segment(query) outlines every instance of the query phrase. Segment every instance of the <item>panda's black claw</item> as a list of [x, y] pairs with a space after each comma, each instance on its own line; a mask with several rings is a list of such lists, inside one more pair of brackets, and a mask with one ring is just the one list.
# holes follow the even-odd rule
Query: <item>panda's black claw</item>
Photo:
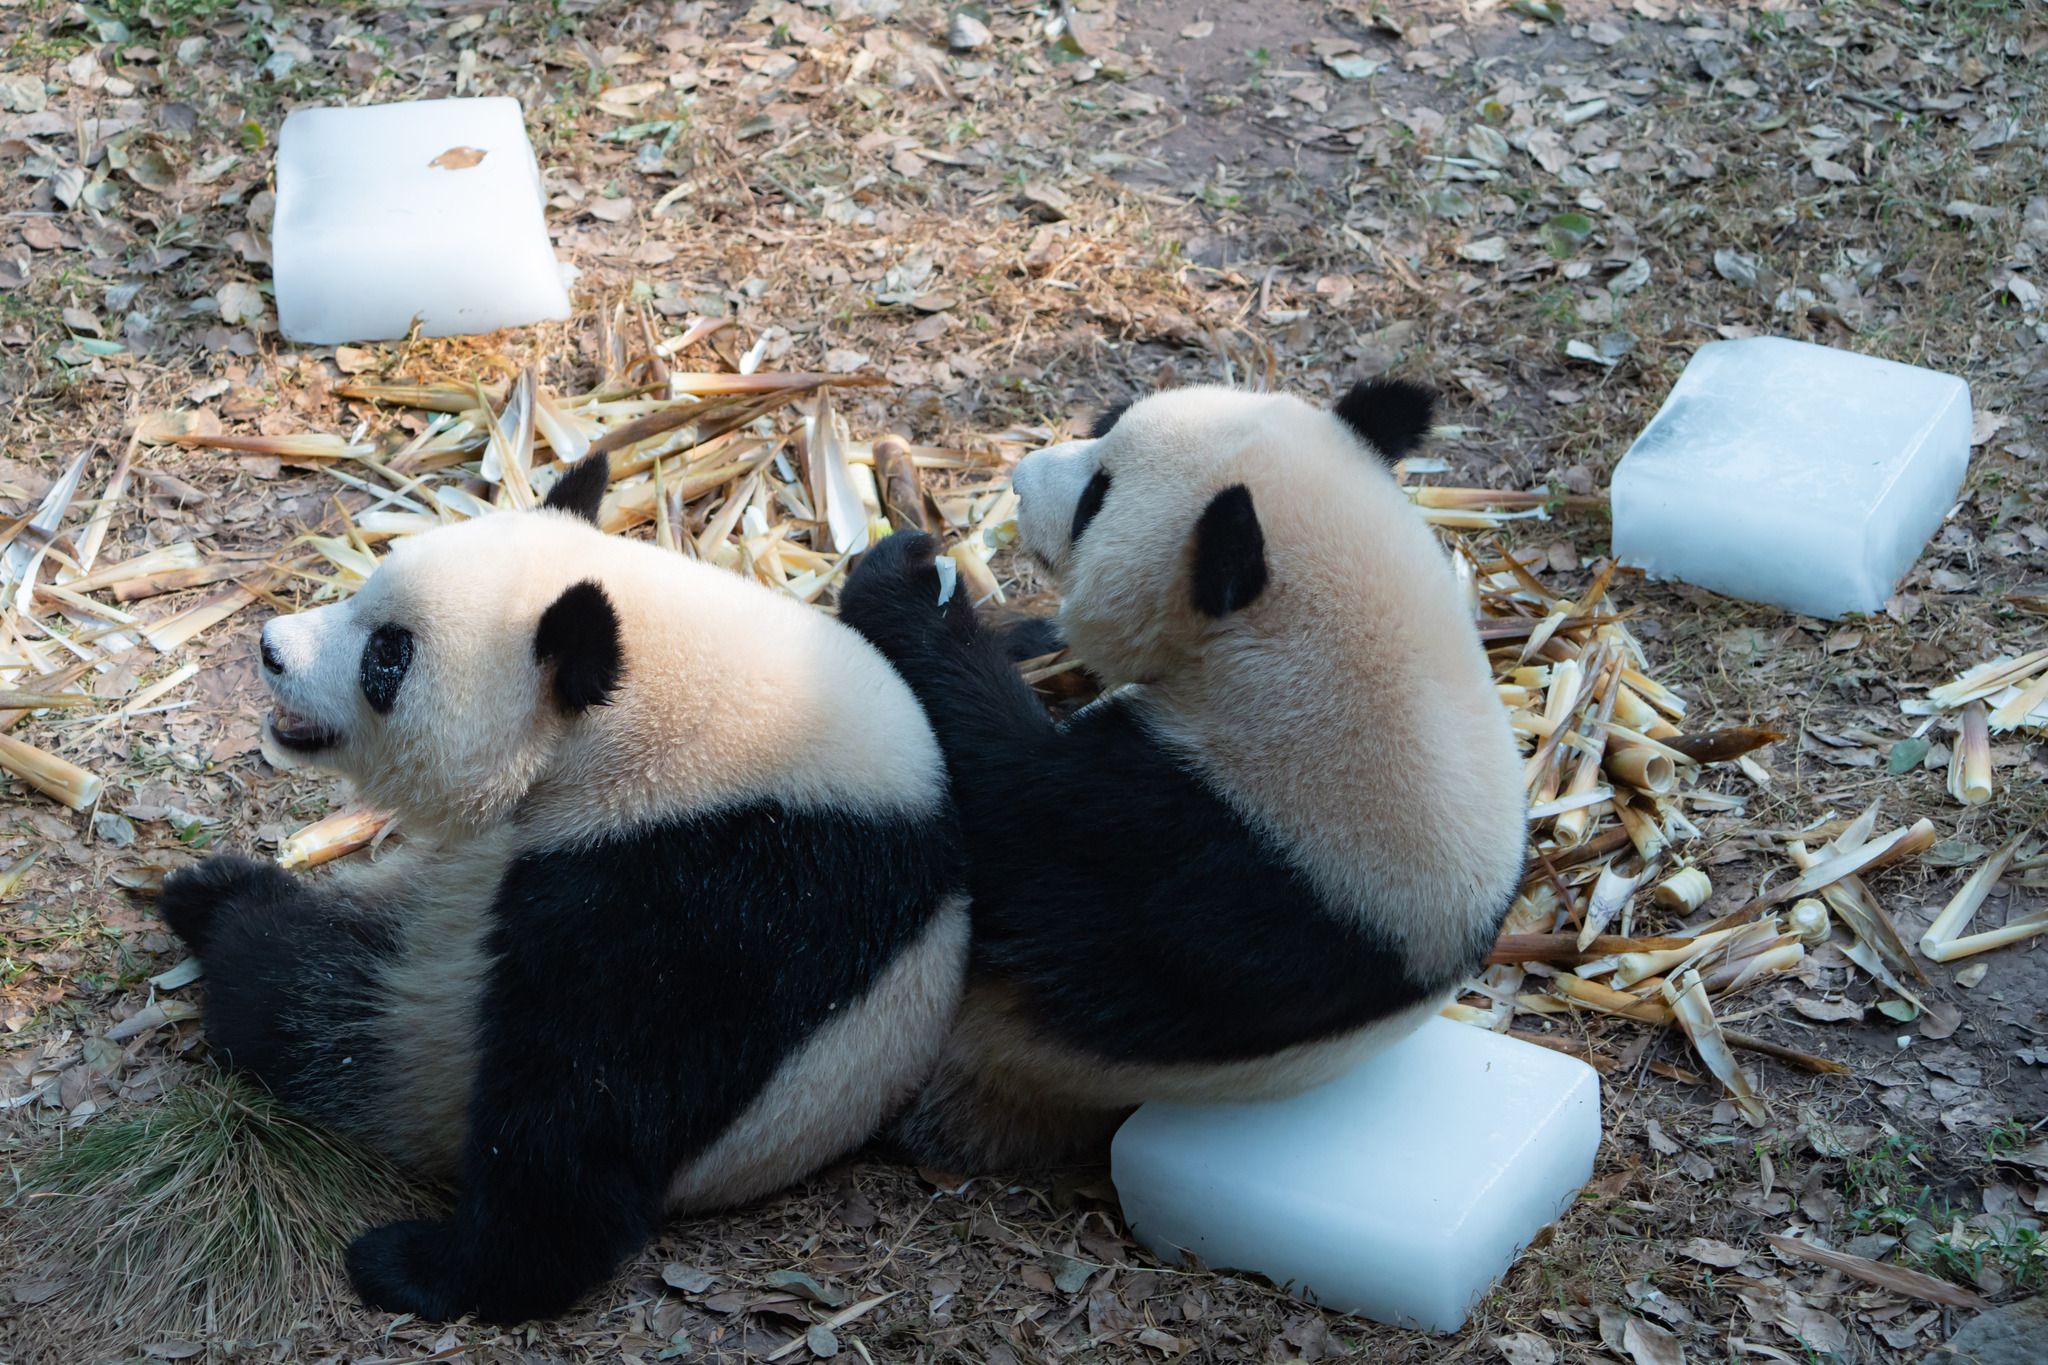
[[392, 1313], [409, 1313], [428, 1321], [446, 1322], [461, 1316], [468, 1306], [458, 1302], [445, 1276], [448, 1224], [426, 1220], [406, 1220], [376, 1228], [355, 1239], [345, 1256], [346, 1269], [357, 1291], [367, 1305]]
[[204, 955], [217, 914], [230, 903], [288, 898], [296, 888], [292, 877], [274, 864], [256, 861], [236, 854], [222, 854], [170, 873], [164, 881], [157, 905], [158, 916], [196, 952]]

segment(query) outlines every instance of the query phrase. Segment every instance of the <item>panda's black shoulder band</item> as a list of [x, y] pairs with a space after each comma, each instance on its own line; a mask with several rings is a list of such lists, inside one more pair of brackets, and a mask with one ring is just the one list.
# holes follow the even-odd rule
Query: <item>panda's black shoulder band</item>
[[602, 453], [592, 453], [569, 467], [549, 491], [542, 503], [544, 508], [568, 512], [594, 524], [598, 524], [601, 505], [610, 482], [609, 457]]
[[541, 616], [534, 639], [534, 656], [538, 664], [554, 663], [553, 694], [562, 711], [572, 715], [608, 702], [623, 675], [623, 651], [619, 617], [599, 583], [587, 580], [566, 588]]
[[1436, 393], [1427, 387], [1401, 380], [1375, 379], [1356, 383], [1335, 406], [1334, 413], [1390, 462], [1398, 460], [1414, 449], [1433, 424]]

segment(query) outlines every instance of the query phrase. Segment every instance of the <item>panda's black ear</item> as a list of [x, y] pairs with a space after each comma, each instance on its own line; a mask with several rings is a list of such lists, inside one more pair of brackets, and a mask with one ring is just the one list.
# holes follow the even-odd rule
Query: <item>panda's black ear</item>
[[588, 521], [594, 525], [598, 524], [601, 505], [610, 481], [608, 454], [594, 453], [575, 463], [556, 482], [543, 501], [544, 508], [568, 512]]
[[1095, 416], [1091, 422], [1088, 431], [1088, 438], [1098, 440], [1108, 435], [1129, 408], [1130, 403], [1122, 403], [1106, 408]]
[[1336, 405], [1335, 414], [1375, 448], [1389, 462], [1396, 461], [1414, 449], [1433, 424], [1436, 393], [1427, 387], [1400, 380], [1373, 379], [1356, 383]]
[[593, 706], [607, 704], [623, 675], [623, 652], [619, 619], [603, 588], [594, 581], [583, 581], [568, 588], [542, 613], [533, 642], [535, 662], [554, 665], [552, 690], [556, 702], [565, 713], [575, 715]]
[[1268, 581], [1263, 535], [1248, 487], [1238, 483], [1214, 496], [1195, 527], [1193, 579], [1196, 605], [1203, 613], [1218, 619], [1250, 604], [1261, 594]]

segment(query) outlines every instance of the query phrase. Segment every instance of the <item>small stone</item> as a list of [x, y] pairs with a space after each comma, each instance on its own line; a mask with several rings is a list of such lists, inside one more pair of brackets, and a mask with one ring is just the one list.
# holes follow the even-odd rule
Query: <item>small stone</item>
[[993, 35], [984, 17], [978, 17], [964, 6], [951, 14], [948, 32], [948, 41], [953, 49], [968, 51], [977, 50], [991, 43]]
[[1961, 1328], [1950, 1340], [1928, 1357], [1928, 1365], [2037, 1365], [2048, 1358], [2048, 1296], [2038, 1296], [1983, 1313]]

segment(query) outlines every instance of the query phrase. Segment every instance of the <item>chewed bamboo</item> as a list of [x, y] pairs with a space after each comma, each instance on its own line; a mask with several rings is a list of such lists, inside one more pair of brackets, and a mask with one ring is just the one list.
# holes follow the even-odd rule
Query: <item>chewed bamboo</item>
[[1923, 956], [1935, 961], [1945, 960], [1937, 954], [1967, 926], [2022, 844], [2034, 832], [2032, 826], [1995, 853], [1971, 875], [1931, 924], [1920, 939], [1919, 948]]
[[1699, 973], [1689, 969], [1676, 979], [1666, 981], [1661, 992], [1681, 1027], [1688, 1035], [1701, 1059], [1726, 1088], [1742, 1114], [1753, 1126], [1762, 1127], [1768, 1112], [1737, 1063], [1713, 1013]]
[[285, 870], [303, 870], [321, 865], [368, 845], [391, 819], [387, 814], [369, 810], [359, 810], [329, 816], [292, 834], [280, 846], [276, 861]]
[[2048, 915], [2037, 915], [2007, 925], [1999, 929], [1955, 938], [1935, 944], [1931, 949], [1923, 947], [1923, 954], [1936, 963], [1945, 963], [2027, 939], [2048, 931]]
[[1696, 939], [1675, 948], [1620, 953], [1612, 985], [1618, 989], [1629, 987], [1654, 976], [1684, 967], [1699, 958], [1718, 949], [1727, 941], [1734, 931], [1723, 930], [1701, 935]]
[[1607, 772], [1617, 780], [1640, 790], [1658, 794], [1668, 793], [1677, 787], [1677, 768], [1669, 757], [1646, 746], [1630, 745], [1611, 749], [1605, 756], [1604, 761]]
[[1685, 868], [1659, 884], [1652, 895], [1659, 905], [1688, 914], [1698, 909], [1712, 893], [1711, 881], [1705, 873], [1697, 868]]
[[67, 761], [8, 735], [0, 734], [0, 767], [20, 777], [32, 787], [71, 809], [84, 810], [94, 804], [104, 787], [103, 779]]
[[1982, 700], [1973, 700], [1964, 707], [1961, 718], [1959, 739], [1953, 751], [1948, 776], [1948, 791], [1965, 806], [1986, 804], [1992, 798], [1993, 788], [1988, 719]]
[[1552, 988], [1573, 1003], [1640, 1022], [1661, 1025], [1671, 1022], [1672, 1012], [1666, 1004], [1653, 998], [1641, 998], [1568, 973], [1562, 973], [1551, 979]]
[[1826, 904], [1821, 900], [1808, 897], [1797, 902], [1788, 913], [1788, 923], [1806, 945], [1816, 946], [1828, 938], [1832, 930], [1832, 920]]

